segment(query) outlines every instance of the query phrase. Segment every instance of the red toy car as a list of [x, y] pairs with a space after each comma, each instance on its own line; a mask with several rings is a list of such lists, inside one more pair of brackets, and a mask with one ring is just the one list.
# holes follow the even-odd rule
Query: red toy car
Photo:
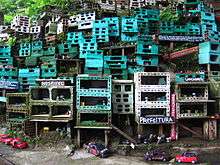
[[23, 149], [28, 148], [28, 143], [23, 141], [19, 138], [15, 138], [9, 143], [13, 146], [12, 147], [20, 149]]
[[103, 145], [98, 143], [89, 143], [89, 144], [85, 146], [87, 148], [88, 152], [96, 156], [98, 156], [102, 158], [105, 158], [109, 156], [110, 155], [110, 151]]
[[10, 135], [5, 134], [3, 135], [1, 135], [0, 140], [0, 142], [4, 143], [9, 145], [10, 143], [10, 142], [14, 139], [8, 136]]
[[8, 138], [10, 136], [7, 134], [0, 134], [0, 142], [2, 142], [2, 139]]
[[187, 163], [194, 163], [192, 164], [198, 163], [198, 153], [193, 151], [188, 151], [184, 152], [184, 153], [180, 155], [176, 155], [176, 158], [175, 158], [177, 162], [182, 163], [180, 162]]

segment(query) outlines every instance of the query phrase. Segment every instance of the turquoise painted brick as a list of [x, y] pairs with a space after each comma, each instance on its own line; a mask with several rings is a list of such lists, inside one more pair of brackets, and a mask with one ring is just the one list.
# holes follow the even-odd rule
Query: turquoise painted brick
[[62, 43], [64, 44], [59, 44], [58, 46], [58, 50], [59, 54], [77, 54], [78, 50], [76, 45], [69, 43]]
[[157, 9], [148, 9], [142, 8], [138, 8], [134, 10], [134, 14], [137, 15], [141, 15], [146, 16], [146, 19], [153, 21], [159, 21], [160, 17], [159, 19], [160, 11]]
[[42, 56], [41, 58], [40, 56], [40, 61], [45, 63], [56, 64], [56, 60], [55, 56]]
[[101, 43], [105, 42], [109, 42], [109, 32], [108, 25], [108, 21], [103, 19], [104, 20], [98, 20], [94, 21], [93, 26], [93, 28], [92, 31], [94, 37], [95, 35], [97, 42]]
[[78, 44], [83, 42], [83, 33], [81, 32], [70, 32], [68, 33], [67, 34], [67, 42], [69, 42], [73, 44]]
[[176, 82], [179, 83], [185, 82], [188, 80], [186, 79], [193, 78], [199, 78], [202, 80], [200, 81], [205, 81], [205, 73], [201, 73], [203, 72], [199, 73], [194, 73], [190, 74], [178, 73], [176, 75]]
[[9, 81], [17, 81], [18, 77], [14, 76], [10, 76], [4, 75], [6, 76], [0, 76], [0, 80]]
[[201, 35], [201, 28], [200, 24], [193, 23], [195, 24], [190, 23], [188, 25], [187, 23], [188, 33], [190, 35]]
[[97, 57], [98, 58], [103, 56], [103, 50], [83, 50], [85, 51], [80, 51], [80, 58]]
[[37, 66], [38, 64], [38, 57], [26, 57], [25, 60], [25, 66], [29, 66], [27, 67], [32, 66]]
[[57, 72], [56, 67], [51, 67], [53, 68], [42, 68], [41, 71], [41, 77], [44, 78], [56, 77], [57, 76]]
[[108, 21], [108, 24], [109, 36], [119, 36], [120, 35], [119, 24], [119, 18], [117, 17], [107, 17], [103, 19]]
[[19, 56], [26, 57], [26, 56], [30, 56], [31, 54], [31, 49], [27, 48], [23, 48], [19, 50]]
[[133, 17], [122, 17], [122, 30], [121, 28], [122, 33], [138, 33], [138, 30], [137, 19]]
[[201, 19], [204, 20], [208, 20], [215, 21], [215, 14], [210, 12], [201, 11]]
[[[103, 93], [111, 93], [112, 89], [112, 77], [110, 76], [101, 76], [103, 77], [97, 76], [92, 76], [85, 74], [79, 74], [81, 75], [77, 75], [76, 80], [76, 91], [79, 92], [87, 92], [91, 91], [98, 92], [96, 91]], [[94, 82], [95, 88], [88, 86], [87, 86], [88, 88], [86, 89], [83, 87], [82, 86], [83, 81], [87, 81], [87, 80], [91, 82], [93, 84]], [[106, 84], [103, 86], [96, 86], [99, 84]], [[102, 68], [100, 68], [99, 71], [102, 71]]]
[[23, 42], [25, 43], [20, 43], [20, 49], [31, 49], [31, 44], [29, 43]]
[[160, 19], [159, 15], [160, 17], [160, 11], [157, 9], [145, 9], [147, 10], [147, 14], [148, 20], [155, 21], [159, 21]]
[[220, 39], [220, 32], [216, 31], [209, 31], [208, 34], [208, 36], [207, 36], [210, 41], [219, 41]]
[[158, 61], [159, 63], [158, 56], [156, 56], [152, 55], [154, 56], [148, 55], [144, 56], [138, 56], [136, 57], [136, 61], [137, 65], [144, 66], [158, 66]]
[[199, 53], [207, 53], [212, 54], [210, 53], [216, 54], [220, 54], [220, 43], [218, 42], [202, 42], [204, 43], [200, 43], [199, 46]]
[[80, 57], [83, 56], [83, 52], [81, 55], [81, 52], [85, 51], [90, 50], [94, 51], [98, 49], [98, 46], [96, 41], [88, 40], [90, 41], [86, 40], [89, 42], [84, 42], [79, 44], [80, 56]]
[[32, 49], [31, 54], [32, 57], [39, 57], [43, 56], [43, 49]]
[[185, 0], [184, 3], [184, 4], [191, 5], [199, 4], [201, 1], [199, 0]]
[[127, 69], [104, 69], [104, 74], [111, 75], [112, 77], [112, 79], [124, 79], [124, 80], [128, 79], [128, 73]]
[[95, 58], [89, 57], [91, 58], [86, 58], [85, 61], [85, 67], [89, 67], [102, 68], [103, 66], [103, 62], [104, 64], [103, 60], [103, 56], [102, 58]]
[[14, 68], [7, 66], [1, 67], [0, 65], [0, 76], [4, 76], [17, 77], [18, 76], [18, 72], [16, 67], [12, 67]]
[[153, 38], [152, 35], [141, 35], [139, 36], [138, 37], [138, 41], [147, 42], [151, 41], [152, 42], [153, 42]]
[[121, 33], [121, 41], [128, 42], [136, 42], [138, 39], [138, 34], [136, 33], [129, 34], [125, 33]]
[[148, 42], [138, 41], [137, 44], [137, 52], [135, 53], [140, 54], [148, 54], [157, 55], [158, 53], [158, 45], [157, 45], [152, 42]]
[[19, 69], [19, 75], [18, 73], [19, 77], [19, 78], [26, 77], [24, 78], [29, 77], [39, 77], [40, 75], [40, 68], [33, 68], [29, 69]]
[[175, 27], [173, 22], [161, 22], [160, 25], [160, 34], [172, 34], [174, 31]]
[[46, 47], [48, 48], [44, 48], [43, 51], [43, 55], [46, 56], [55, 55], [55, 47]]
[[2, 46], [4, 45], [0, 46], [0, 59], [2, 56], [2, 58], [6, 57], [6, 58], [11, 56], [11, 47], [7, 45]]
[[186, 35], [188, 33], [188, 29], [187, 26], [183, 25], [176, 25], [175, 28], [174, 32], [177, 34], [182, 34]]
[[217, 25], [214, 23], [210, 23], [212, 24], [204, 24], [200, 25], [202, 26], [202, 34], [204, 34], [208, 31], [217, 31]]
[[[76, 106], [78, 111], [83, 110], [96, 110], [111, 111], [111, 94], [109, 95], [103, 95], [103, 94], [101, 95], [97, 93], [91, 93], [93, 94], [87, 93], [77, 93], [77, 97]], [[92, 102], [93, 98], [103, 98], [104, 101], [105, 99], [104, 104], [101, 100], [101, 102], [98, 102], [94, 105], [90, 104], [92, 105], [82, 105], [81, 102], [83, 102], [83, 98], [87, 98], [85, 97], [89, 97]]]
[[104, 68], [107, 69], [126, 69], [127, 67], [127, 56], [104, 56]]
[[137, 72], [144, 72], [144, 66], [140, 66], [134, 65], [136, 66], [128, 66], [128, 74], [133, 74]]
[[205, 43], [200, 43], [199, 46], [199, 64], [220, 64], [220, 44], [217, 42], [203, 42]]
[[7, 57], [9, 58], [5, 57], [0, 57], [0, 65], [5, 65], [5, 64], [9, 65], [13, 65], [13, 57]]
[[31, 43], [31, 46], [33, 50], [37, 50], [36, 49], [38, 50], [43, 48], [43, 42], [41, 41], [35, 41]]
[[89, 67], [85, 67], [84, 70], [85, 75], [86, 74], [93, 75], [102, 75], [103, 69], [103, 68]]

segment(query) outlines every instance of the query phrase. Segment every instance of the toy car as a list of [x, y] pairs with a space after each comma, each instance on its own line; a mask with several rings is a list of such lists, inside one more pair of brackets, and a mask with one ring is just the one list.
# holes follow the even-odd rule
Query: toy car
[[0, 138], [0, 142], [4, 143], [8, 145], [10, 144], [10, 142], [14, 139], [8, 136], [10, 135], [4, 134], [6, 135], [2, 135]]
[[180, 155], [176, 155], [176, 158], [175, 158], [177, 162], [182, 163], [180, 162], [187, 163], [194, 163], [192, 164], [198, 163], [198, 153], [193, 151], [188, 151], [184, 152], [184, 153]]
[[20, 149], [23, 149], [28, 148], [28, 143], [23, 141], [19, 138], [15, 138], [9, 143], [13, 146], [12, 147]]
[[7, 134], [0, 134], [0, 142], [2, 142], [2, 140], [9, 137], [9, 135]]
[[89, 143], [86, 147], [89, 153], [90, 153], [96, 156], [100, 156], [101, 158], [105, 158], [109, 156], [110, 155], [110, 151], [103, 145], [98, 143]]
[[154, 150], [150, 151], [144, 154], [144, 156], [145, 160], [149, 160], [149, 161], [153, 160], [166, 161], [170, 160], [171, 158], [170, 154], [164, 151], [160, 150]]

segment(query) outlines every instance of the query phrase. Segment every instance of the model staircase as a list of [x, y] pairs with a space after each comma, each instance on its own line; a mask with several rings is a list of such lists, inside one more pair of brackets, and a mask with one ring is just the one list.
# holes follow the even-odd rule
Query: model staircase
[[113, 125], [111, 125], [112, 129], [114, 130], [127, 139], [133, 143], [137, 144], [135, 143], [137, 143], [136, 140], [135, 140], [132, 138], [127, 134], [121, 130], [117, 127]]
[[199, 133], [195, 131], [180, 123], [178, 123], [178, 127], [179, 126], [188, 131], [192, 133], [193, 134], [197, 135], [198, 137], [203, 138], [203, 137], [204, 136]]
[[174, 60], [174, 59], [183, 57], [194, 53], [198, 52], [199, 48], [198, 46], [194, 46], [196, 47], [187, 48], [180, 51], [175, 52], [168, 54], [167, 54], [162, 57], [166, 60]]

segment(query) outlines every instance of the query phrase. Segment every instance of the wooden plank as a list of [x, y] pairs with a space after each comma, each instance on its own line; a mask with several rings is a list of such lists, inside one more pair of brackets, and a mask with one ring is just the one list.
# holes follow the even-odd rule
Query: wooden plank
[[186, 126], [182, 124], [178, 123], [178, 127], [179, 126], [188, 131], [192, 133], [193, 134], [197, 135], [199, 137], [203, 138], [203, 135], [200, 134], [194, 131]]
[[168, 59], [173, 60], [174, 59], [183, 57], [191, 54], [194, 53], [198, 52], [199, 48], [198, 46], [190, 48], [183, 49], [183, 50], [171, 53], [164, 56], [163, 57], [164, 59]]
[[90, 126], [76, 126], [73, 128], [80, 129], [113, 129], [110, 127], [104, 127]]
[[116, 126], [112, 125], [112, 128], [117, 132], [123, 136], [127, 139], [136, 144], [137, 142], [127, 134], [122, 131], [118, 128]]

